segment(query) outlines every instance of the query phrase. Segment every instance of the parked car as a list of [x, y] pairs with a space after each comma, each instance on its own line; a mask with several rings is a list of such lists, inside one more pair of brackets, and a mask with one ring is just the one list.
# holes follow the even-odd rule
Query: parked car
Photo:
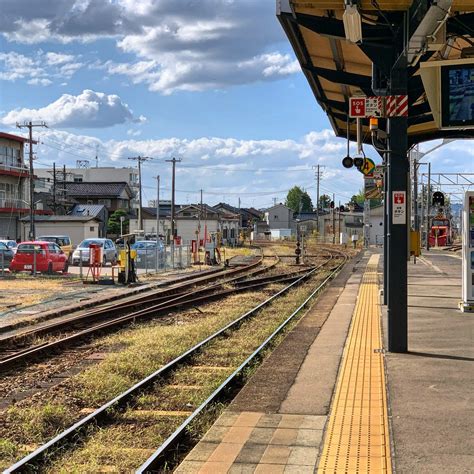
[[36, 239], [39, 241], [44, 241], [56, 243], [63, 251], [69, 259], [73, 249], [73, 245], [72, 245], [70, 237], [65, 235], [47, 235], [45, 236], [41, 236]]
[[15, 253], [16, 251], [17, 246], [17, 242], [15, 240], [7, 239], [0, 239], [0, 243], [2, 243], [4, 244]]
[[10, 271], [14, 272], [21, 271], [34, 271], [35, 267], [37, 272], [52, 274], [54, 272], [61, 272], [66, 273], [68, 270], [68, 258], [58, 245], [54, 243], [43, 241], [30, 241], [18, 244], [17, 250], [10, 264]]
[[118, 256], [118, 252], [116, 247], [112, 240], [103, 238], [90, 238], [92, 239], [87, 239], [81, 242], [78, 246], [73, 252], [71, 261], [72, 265], [79, 265], [81, 260], [83, 265], [89, 265], [90, 245], [95, 244], [101, 246], [103, 249], [103, 259], [102, 263], [104, 265], [110, 262], [112, 265], [116, 265]]
[[4, 242], [0, 241], [0, 271], [1, 271], [8, 267], [14, 256], [14, 251], [10, 248]]
[[139, 241], [132, 245], [132, 249], [136, 250], [137, 254], [135, 260], [137, 268], [147, 268], [151, 269], [156, 268], [158, 261], [158, 267], [160, 268], [164, 267], [165, 259], [165, 248], [163, 242], [154, 240], [153, 241], [146, 240], [142, 241]]

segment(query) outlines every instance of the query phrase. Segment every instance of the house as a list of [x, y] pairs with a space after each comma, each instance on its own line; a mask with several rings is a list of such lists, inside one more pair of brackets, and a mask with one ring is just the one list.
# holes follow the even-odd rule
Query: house
[[264, 215], [264, 220], [268, 225], [270, 230], [277, 229], [291, 229], [293, 234], [296, 230], [296, 222], [294, 218], [294, 211], [286, 205], [280, 203], [269, 208], [265, 210]]
[[[73, 245], [77, 245], [83, 240], [89, 238], [96, 238], [103, 237], [100, 232], [101, 226], [104, 223], [97, 217], [92, 216], [64, 215], [43, 215], [35, 217], [36, 236], [47, 235], [68, 235], [71, 239]], [[30, 221], [29, 216], [20, 219], [22, 225], [21, 236], [22, 240], [28, 240], [28, 236]]]
[[[24, 145], [28, 140], [20, 136], [13, 135], [8, 133], [0, 132], [0, 237], [7, 237], [13, 239], [19, 238], [21, 233], [20, 219], [30, 213], [29, 180], [30, 176], [29, 167], [25, 165], [24, 158]], [[45, 213], [41, 206], [35, 205], [35, 215]]]
[[76, 203], [93, 205], [94, 204], [104, 205], [109, 213], [113, 212], [120, 209], [130, 212], [133, 193], [126, 181], [121, 182], [68, 182], [64, 183], [67, 196]]
[[57, 195], [62, 194], [59, 192], [63, 187], [63, 182], [83, 183], [81, 182], [94, 183], [126, 182], [132, 191], [132, 197], [130, 201], [130, 205], [132, 209], [138, 208], [138, 193], [139, 185], [138, 170], [133, 167], [124, 167], [120, 168], [112, 167], [91, 167], [88, 160], [78, 160], [76, 168], [56, 167], [58, 168], [44, 168], [38, 169], [35, 173], [37, 177], [36, 187], [38, 191], [46, 192], [50, 194], [54, 194], [54, 186]]
[[261, 220], [263, 216], [261, 212], [255, 209], [251, 208], [237, 208], [226, 203], [221, 202], [212, 207], [216, 209], [225, 212], [229, 212], [240, 216], [240, 227], [243, 229], [252, 229], [254, 223]]
[[[230, 212], [225, 212], [214, 208], [205, 204], [192, 204], [188, 205], [175, 205], [175, 236], [179, 236], [184, 244], [190, 244], [192, 240], [208, 238], [212, 234], [220, 233], [222, 243], [234, 245], [238, 242], [239, 230], [239, 216]], [[160, 213], [159, 234], [165, 236], [167, 242], [170, 240], [171, 224], [171, 205], [168, 201], [162, 204], [160, 201]], [[156, 207], [144, 207], [142, 210], [143, 225], [145, 234], [149, 234], [156, 235]], [[130, 219], [130, 230], [138, 229], [138, 223], [137, 219]]]

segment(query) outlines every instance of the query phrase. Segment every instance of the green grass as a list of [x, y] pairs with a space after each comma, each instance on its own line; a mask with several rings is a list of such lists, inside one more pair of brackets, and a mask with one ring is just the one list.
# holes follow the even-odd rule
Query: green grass
[[[51, 399], [36, 405], [14, 406], [8, 410], [7, 422], [12, 429], [4, 442], [5, 446], [0, 452], [0, 465], [18, 455], [18, 445], [45, 441], [78, 419], [80, 415], [69, 407], [72, 399], [75, 406], [94, 408], [113, 398], [187, 349], [269, 296], [263, 291], [232, 296], [223, 301], [211, 303], [200, 307], [201, 311], [183, 311], [165, 324], [158, 321], [134, 326], [96, 342], [97, 349], [103, 351], [120, 347], [120, 352], [112, 352], [101, 362], [69, 380], [67, 398], [51, 394]], [[134, 410], [194, 410], [307, 296], [315, 285], [314, 280], [292, 291], [267, 308], [261, 311], [258, 316], [243, 323], [241, 330], [211, 343], [202, 354], [195, 356], [197, 365], [230, 366], [224, 371], [209, 371], [197, 370], [184, 366], [175, 372], [170, 383], [162, 387], [156, 383], [153, 393], [148, 392], [139, 396], [134, 407], [123, 414], [116, 414], [116, 420], [126, 422], [100, 429], [88, 438], [84, 446], [58, 459], [51, 467], [51, 472], [96, 472], [102, 466], [116, 465], [123, 473], [135, 468], [148, 457], [146, 449], [159, 447], [162, 440], [183, 420], [175, 417], [160, 419], [153, 418], [144, 424], [134, 419]], [[196, 420], [190, 429], [190, 434], [197, 439], [201, 436], [207, 425], [205, 416], [202, 420]], [[254, 364], [244, 372], [249, 376], [254, 370]], [[185, 389], [168, 385], [198, 386]], [[212, 423], [212, 416], [207, 414], [208, 423]]]

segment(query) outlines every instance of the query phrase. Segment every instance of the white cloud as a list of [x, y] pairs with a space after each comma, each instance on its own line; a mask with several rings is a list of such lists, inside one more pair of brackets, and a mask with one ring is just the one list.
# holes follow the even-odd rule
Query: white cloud
[[47, 52], [45, 55], [47, 64], [52, 65], [56, 65], [73, 62], [75, 58], [74, 55], [66, 54], [51, 52]]
[[34, 120], [43, 120], [49, 125], [64, 128], [98, 128], [107, 127], [128, 122], [144, 122], [144, 117], [135, 118], [127, 104], [123, 103], [119, 96], [106, 94], [89, 90], [85, 90], [80, 94], [76, 96], [64, 94], [54, 102], [40, 109], [17, 109], [11, 111], [1, 118], [1, 124], [10, 125], [19, 122]]
[[27, 83], [31, 85], [36, 85], [47, 86], [53, 83], [52, 82], [52, 81], [46, 78], [34, 78], [27, 81]]
[[[157, 140], [131, 138], [127, 139], [102, 141], [94, 137], [79, 135], [57, 130], [45, 129], [34, 133], [41, 143], [36, 147], [39, 166], [51, 166], [53, 162], [73, 167], [78, 159], [88, 159], [92, 163], [98, 150], [99, 166], [130, 166], [129, 156], [143, 155], [155, 158], [143, 164], [144, 190], [145, 198], [153, 199], [156, 188], [155, 176], [160, 174], [164, 199], [170, 198], [171, 166], [165, 160], [172, 156], [182, 157], [182, 162], [178, 164], [176, 181], [178, 202], [185, 202], [188, 193], [190, 201], [198, 201], [200, 188], [204, 190], [204, 201], [211, 204], [224, 200], [237, 205], [237, 194], [232, 198], [233, 193], [240, 193], [243, 206], [265, 207], [270, 204], [274, 196], [280, 201], [285, 199], [286, 190], [296, 185], [306, 188], [315, 202], [315, 183], [313, 165], [322, 164], [321, 193], [336, 194], [336, 200], [345, 203], [363, 187], [363, 176], [354, 169], [349, 170], [342, 168], [341, 159], [345, 151], [345, 141], [335, 137], [331, 130], [312, 131], [299, 139], [265, 140], [245, 140], [233, 138], [207, 137], [191, 139], [168, 138]], [[444, 165], [440, 162], [453, 156], [453, 147], [460, 150], [470, 150], [472, 142], [459, 140], [439, 150], [440, 157], [436, 164], [436, 172], [453, 172], [452, 164]], [[456, 163], [456, 172], [472, 172], [472, 156], [460, 153]], [[380, 164], [380, 159], [371, 148], [367, 148], [365, 152]], [[272, 193], [262, 197], [257, 193]]]
[[[150, 90], [169, 95], [178, 90], [197, 91], [222, 88], [261, 81], [276, 80], [298, 72], [299, 66], [292, 55], [280, 53], [279, 49], [285, 40], [282, 30], [275, 17], [273, 0], [205, 0], [181, 2], [174, 0], [50, 0], [44, 10], [36, 7], [28, 8], [28, 0], [1, 0], [6, 4], [3, 8], [5, 22], [0, 21], [0, 30], [9, 41], [23, 42], [28, 44], [49, 41], [65, 43], [72, 41], [92, 41], [103, 38], [113, 38], [121, 51], [134, 55], [137, 59], [129, 64], [108, 62], [99, 66], [104, 68], [111, 74], [123, 74], [134, 83], [146, 83]], [[49, 64], [60, 65], [60, 57], [52, 56]]]
[[80, 69], [85, 65], [76, 61], [75, 55], [50, 52], [45, 53], [40, 50], [28, 56], [12, 51], [4, 53], [0, 53], [0, 63], [3, 63], [3, 69], [0, 73], [0, 80], [12, 81], [25, 80], [31, 85], [48, 85], [53, 83], [53, 79], [69, 79]]

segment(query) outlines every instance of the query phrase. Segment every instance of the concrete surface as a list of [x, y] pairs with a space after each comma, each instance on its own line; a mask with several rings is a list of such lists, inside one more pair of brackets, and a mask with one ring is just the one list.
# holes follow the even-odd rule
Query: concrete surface
[[461, 260], [433, 250], [425, 253], [422, 259], [409, 264], [409, 315], [408, 354], [386, 354], [390, 402], [395, 466], [397, 473], [474, 473], [474, 314], [461, 313], [456, 306], [461, 298]]

